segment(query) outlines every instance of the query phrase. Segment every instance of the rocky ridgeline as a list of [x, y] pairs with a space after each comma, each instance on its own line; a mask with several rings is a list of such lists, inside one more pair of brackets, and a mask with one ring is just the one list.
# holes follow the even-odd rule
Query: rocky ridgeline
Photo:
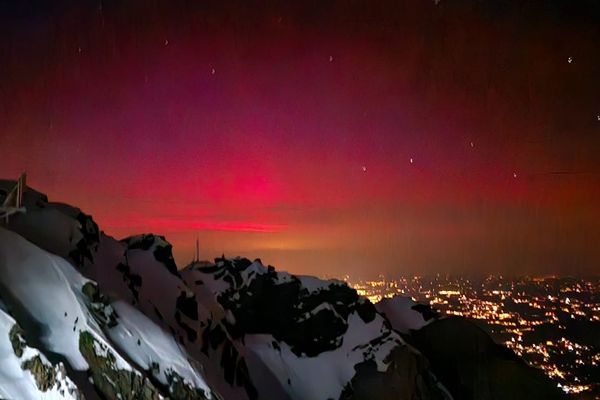
[[[492, 342], [488, 335], [465, 320], [439, 318], [431, 308], [400, 298], [374, 305], [343, 283], [280, 272], [258, 260], [217, 258], [213, 263], [194, 263], [179, 271], [172, 256], [172, 247], [163, 236], [145, 234], [117, 240], [103, 233], [91, 217], [75, 207], [49, 202], [43, 194], [28, 189], [25, 194], [26, 214], [14, 216], [7, 227], [0, 227], [4, 244], [0, 246], [0, 287], [9, 289], [19, 281], [39, 293], [68, 293], [68, 306], [78, 310], [83, 321], [73, 323], [73, 343], [61, 344], [77, 355], [56, 348], [41, 337], [43, 322], [29, 317], [39, 306], [39, 300], [12, 289], [6, 291], [6, 317], [23, 320], [24, 335], [18, 336], [8, 326], [7, 337], [16, 346], [10, 356], [19, 359], [18, 350], [30, 338], [36, 345], [40, 357], [17, 363], [19, 371], [31, 371], [33, 377], [24, 384], [34, 393], [24, 398], [35, 398], [60, 386], [64, 398], [152, 399], [159, 398], [188, 399], [278, 400], [357, 399], [493, 399], [518, 398], [545, 399], [562, 398], [560, 392], [540, 374]], [[57, 269], [64, 285], [44, 290], [53, 281], [37, 282], [33, 259]], [[9, 386], [0, 373], [0, 397]], [[11, 251], [20, 245], [25, 249], [19, 258]], [[62, 320], [49, 318], [47, 324], [57, 324], [64, 328]], [[0, 180], [0, 200], [8, 183]], [[5, 265], [9, 253], [12, 265]], [[31, 243], [21, 244], [22, 237]]]
[[369, 301], [357, 295], [356, 291], [339, 281], [324, 281], [311, 277], [303, 277], [275, 271], [272, 266], [263, 266], [260, 260], [251, 261], [244, 258], [229, 259], [219, 258], [211, 265], [192, 264], [182, 271], [183, 278], [194, 287], [200, 297], [212, 299], [226, 311], [217, 330], [205, 330], [206, 342], [218, 342], [220, 338], [228, 337], [245, 353], [251, 379], [254, 371], [268, 367], [273, 379], [263, 387], [258, 386], [258, 393], [264, 393], [271, 387], [280, 387], [280, 398], [303, 398], [377, 399], [392, 395], [396, 398], [429, 399], [445, 399], [450, 398], [443, 387], [428, 369], [427, 361], [413, 348], [407, 345]]

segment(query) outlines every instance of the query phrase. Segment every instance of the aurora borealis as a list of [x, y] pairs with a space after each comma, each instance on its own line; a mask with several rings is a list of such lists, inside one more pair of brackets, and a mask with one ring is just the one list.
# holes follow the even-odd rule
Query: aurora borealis
[[462, 271], [530, 273], [593, 273], [600, 258], [600, 31], [600, 7], [591, 1], [510, 2], [428, 1], [372, 1], [285, 2], [117, 1], [0, 2], [0, 171], [3, 179], [27, 170], [30, 184], [54, 200], [74, 204], [92, 214], [104, 231], [118, 238], [141, 232], [163, 233], [174, 246], [176, 258], [181, 266], [191, 259], [197, 235], [203, 257], [243, 254], [294, 272], [329, 276]]

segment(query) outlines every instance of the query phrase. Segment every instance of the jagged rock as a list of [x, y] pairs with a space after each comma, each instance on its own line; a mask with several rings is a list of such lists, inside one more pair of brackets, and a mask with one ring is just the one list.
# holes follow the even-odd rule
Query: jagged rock
[[[244, 258], [233, 260], [224, 260], [220, 271], [216, 272], [216, 276], [222, 275], [224, 281], [230, 283], [231, 287], [218, 296], [219, 303], [226, 309], [232, 312], [236, 321], [235, 325], [227, 325], [230, 333], [236, 338], [246, 334], [257, 334], [266, 333], [271, 334], [279, 341], [287, 342], [298, 356], [304, 354], [310, 357], [325, 351], [337, 348], [342, 337], [348, 328], [346, 320], [351, 312], [357, 312], [365, 323], [371, 322], [375, 316], [376, 312], [372, 304], [367, 300], [358, 296], [357, 292], [344, 284], [330, 283], [322, 290], [311, 292], [302, 286], [301, 279], [291, 275], [286, 281], [281, 281], [277, 272], [267, 269], [265, 273], [253, 275], [253, 279], [245, 282], [242, 274], [252, 263]], [[322, 308], [314, 312], [323, 303], [331, 306], [328, 308]], [[203, 267], [204, 271], [211, 270]]]
[[9, 334], [9, 338], [14, 352], [17, 357], [22, 357], [24, 348], [25, 348], [26, 344], [22, 336], [22, 330], [16, 323], [10, 330]]
[[56, 370], [50, 366], [43, 363], [39, 355], [34, 357], [23, 362], [22, 365], [23, 369], [29, 370], [33, 375], [36, 381], [37, 386], [40, 390], [44, 392], [54, 386], [57, 374]]
[[91, 375], [96, 386], [101, 393], [108, 399], [131, 400], [158, 400], [160, 396], [159, 392], [149, 380], [141, 375], [127, 369], [119, 368], [116, 358], [100, 343], [94, 339], [93, 335], [86, 331], [80, 333], [79, 347], [82, 354], [89, 365]]
[[79, 223], [79, 231], [81, 235], [80, 239], [76, 244], [74, 249], [69, 252], [69, 256], [77, 266], [81, 267], [84, 266], [86, 260], [91, 263], [95, 260], [93, 255], [100, 241], [100, 232], [98, 226], [92, 217], [82, 212], [79, 212], [76, 218]]
[[89, 281], [82, 286], [82, 292], [89, 301], [88, 307], [96, 319], [108, 327], [111, 327], [117, 325], [117, 318], [109, 302], [108, 298], [101, 294], [96, 283]]
[[186, 383], [183, 378], [176, 373], [172, 372], [168, 377], [168, 392], [171, 399], [178, 400], [205, 400], [206, 398], [204, 393], [196, 388], [193, 387]]

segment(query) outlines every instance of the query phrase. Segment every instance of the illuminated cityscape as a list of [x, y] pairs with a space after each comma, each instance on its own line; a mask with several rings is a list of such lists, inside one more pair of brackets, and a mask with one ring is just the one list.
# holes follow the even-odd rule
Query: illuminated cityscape
[[495, 341], [511, 349], [531, 365], [541, 369], [566, 393], [574, 399], [600, 399], [600, 278], [579, 279], [550, 277], [538, 278], [531, 277], [511, 278], [500, 276], [489, 276], [485, 278], [473, 278], [444, 275], [427, 277], [418, 276], [392, 279], [381, 276], [376, 280], [355, 280], [346, 276], [347, 283], [374, 303], [385, 297], [408, 296], [417, 301], [428, 304], [442, 315], [451, 316], [462, 316], [472, 320], [489, 332]]

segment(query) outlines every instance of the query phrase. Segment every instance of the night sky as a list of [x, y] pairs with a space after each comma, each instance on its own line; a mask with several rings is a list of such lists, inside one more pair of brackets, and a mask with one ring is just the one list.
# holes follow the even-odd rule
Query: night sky
[[0, 176], [7, 179], [27, 170], [30, 185], [56, 200], [76, 205], [91, 214], [105, 232], [119, 238], [139, 232], [160, 232], [173, 244], [180, 267], [191, 260], [198, 235], [203, 257], [245, 255], [293, 272], [327, 276], [457, 272], [597, 274], [600, 253], [600, 5], [595, 1], [501, 1], [431, 0], [267, 2], [143, 1], [0, 1]]

